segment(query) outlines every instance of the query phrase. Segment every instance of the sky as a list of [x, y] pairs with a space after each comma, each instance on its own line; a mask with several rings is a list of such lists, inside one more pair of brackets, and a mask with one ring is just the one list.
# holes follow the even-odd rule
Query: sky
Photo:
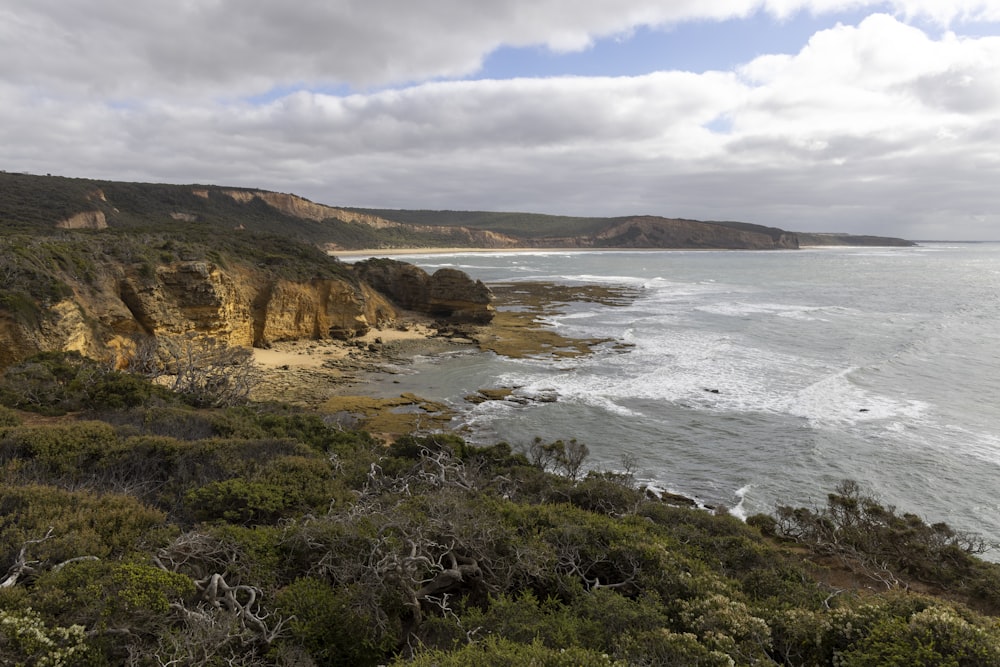
[[588, 216], [656, 215], [707, 220], [737, 220], [795, 230], [889, 235], [915, 239], [1000, 240], [1000, 0], [174, 0], [0, 0], [0, 170], [126, 181], [215, 184], [290, 192], [332, 206], [427, 209], [519, 211]]

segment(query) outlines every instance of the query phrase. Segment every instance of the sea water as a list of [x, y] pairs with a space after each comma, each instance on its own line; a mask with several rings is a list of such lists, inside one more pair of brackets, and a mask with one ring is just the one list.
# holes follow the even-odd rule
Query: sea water
[[[632, 287], [638, 296], [625, 307], [575, 303], [544, 323], [567, 336], [612, 338], [629, 346], [604, 345], [587, 357], [566, 360], [505, 358], [493, 354], [466, 353], [418, 359], [395, 378], [394, 388], [450, 403], [473, 441], [488, 443], [502, 440], [523, 448], [537, 436], [546, 441], [575, 438], [589, 446], [591, 468], [619, 469], [625, 453], [636, 461], [643, 481], [715, 505], [725, 505], [739, 516], [772, 511], [777, 504], [818, 506], [841, 479], [854, 479], [889, 505], [1000, 541], [1000, 244], [927, 244], [911, 248], [828, 248], [791, 251], [638, 251], [483, 253], [403, 257], [429, 271], [452, 266], [488, 283], [529, 280]], [[467, 403], [463, 397], [483, 387], [517, 387], [523, 397], [556, 394], [557, 401]]]

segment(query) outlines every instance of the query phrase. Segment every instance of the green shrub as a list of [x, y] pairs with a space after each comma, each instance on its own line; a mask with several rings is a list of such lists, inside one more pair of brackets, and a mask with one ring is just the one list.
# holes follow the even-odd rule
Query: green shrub
[[551, 648], [575, 646], [605, 653], [615, 653], [622, 642], [633, 634], [665, 627], [669, 622], [663, 606], [655, 596], [642, 596], [634, 599], [623, 596], [610, 589], [599, 589], [588, 592], [579, 587], [566, 601], [550, 598], [539, 600], [531, 591], [525, 591], [516, 596], [501, 595], [491, 599], [486, 609], [471, 608], [461, 617], [461, 628], [479, 628], [476, 636], [496, 636], [519, 643], [538, 643]]
[[618, 653], [628, 665], [675, 665], [687, 667], [732, 667], [736, 664], [732, 658], [724, 652], [710, 648], [701, 643], [697, 635], [689, 632], [676, 633], [664, 628], [645, 631], [624, 637]]
[[425, 452], [432, 454], [444, 451], [458, 458], [463, 458], [466, 453], [466, 444], [462, 438], [453, 434], [442, 433], [425, 436], [405, 435], [399, 438], [386, 449], [386, 456], [417, 461]]
[[126, 628], [135, 633], [150, 633], [167, 623], [171, 604], [185, 602], [195, 594], [195, 584], [189, 577], [139, 563], [89, 560], [71, 563], [58, 570], [45, 573], [36, 581], [34, 597], [39, 610], [64, 623], [80, 624], [90, 629]]
[[624, 479], [614, 473], [600, 473], [591, 471], [583, 480], [576, 483], [569, 491], [569, 501], [574, 505], [583, 509], [603, 514], [614, 515], [621, 515], [634, 512], [643, 499], [643, 493], [629, 486]]
[[219, 521], [243, 525], [273, 524], [284, 516], [293, 503], [280, 485], [249, 481], [242, 478], [235, 478], [211, 483], [190, 491], [186, 494], [184, 503], [186, 512], [193, 520], [210, 522]]
[[40, 426], [25, 426], [8, 429], [0, 435], [0, 461], [7, 462], [15, 460], [30, 463], [35, 481], [46, 483], [62, 480], [76, 480], [87, 475], [94, 464], [102, 460], [108, 453], [117, 449], [119, 444], [114, 428], [103, 422], [90, 421]]
[[775, 528], [778, 536], [796, 540], [821, 554], [836, 556], [844, 564], [864, 575], [880, 581], [889, 589], [900, 581], [915, 580], [968, 596], [970, 600], [987, 609], [1000, 609], [1000, 590], [983, 585], [983, 580], [994, 582], [1000, 580], [1000, 567], [974, 558], [992, 547], [986, 540], [974, 534], [954, 530], [944, 523], [927, 524], [918, 516], [907, 513], [900, 515], [892, 506], [884, 506], [852, 480], [845, 480], [827, 498], [827, 506], [818, 509], [778, 507]]
[[132, 497], [110, 494], [100, 495], [84, 491], [70, 492], [47, 486], [22, 486], [0, 485], [0, 563], [13, 563], [21, 548], [27, 546], [27, 557], [44, 564], [53, 565], [79, 556], [116, 557], [136, 553], [157, 544], [165, 538], [168, 531], [164, 514], [148, 507]]
[[0, 381], [0, 401], [9, 406], [51, 415], [59, 415], [78, 410], [113, 410], [150, 404], [154, 402], [165, 403], [177, 401], [169, 391], [141, 377], [111, 369], [75, 352], [45, 352], [30, 358], [5, 370]]
[[78, 625], [49, 627], [39, 613], [31, 609], [19, 610], [10, 610], [0, 609], [0, 663], [14, 667], [28, 666], [43, 667], [71, 667], [88, 664], [88, 660], [85, 627]]
[[15, 426], [21, 425], [22, 421], [15, 411], [0, 404], [0, 428]]
[[906, 618], [889, 618], [877, 624], [867, 636], [840, 657], [839, 663], [845, 667], [865, 667], [872, 665], [891, 667], [935, 667], [945, 665], [957, 667], [1000, 667], [1000, 631], [994, 621], [988, 624], [971, 622], [951, 608], [935, 605]]
[[[248, 527], [228, 524], [201, 527], [201, 531], [217, 544], [219, 549], [227, 555], [227, 580], [232, 584], [245, 584], [256, 583], [269, 594], [289, 582], [299, 574], [288, 560], [283, 542], [286, 534], [281, 527], [269, 526], [256, 526]], [[209, 569], [209, 565], [203, 565], [203, 571]]]
[[322, 667], [360, 667], [383, 664], [398, 641], [398, 627], [393, 633], [380, 630], [376, 620], [354, 610], [352, 597], [362, 593], [354, 589], [336, 590], [324, 581], [313, 578], [303, 578], [295, 581], [279, 593], [276, 602], [279, 612], [292, 619], [289, 624], [289, 640], [304, 648], [315, 663]]
[[438, 650], [419, 653], [411, 660], [398, 659], [392, 664], [396, 667], [407, 665], [414, 667], [508, 667], [512, 665], [523, 665], [535, 667], [625, 667], [626, 663], [614, 660], [606, 654], [577, 647], [550, 648], [538, 643], [526, 644], [489, 636], [484, 641], [472, 644], [451, 652]]

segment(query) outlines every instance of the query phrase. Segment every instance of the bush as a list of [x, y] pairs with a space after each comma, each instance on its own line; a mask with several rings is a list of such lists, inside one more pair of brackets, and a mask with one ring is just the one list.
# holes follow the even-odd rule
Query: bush
[[622, 515], [634, 512], [644, 497], [643, 493], [629, 486], [626, 479], [614, 473], [601, 473], [590, 471], [584, 479], [575, 484], [569, 492], [569, 501], [577, 507], [602, 514], [613, 515]]
[[187, 493], [184, 501], [186, 513], [195, 521], [220, 521], [242, 525], [272, 524], [282, 517], [289, 505], [281, 487], [277, 485], [253, 482], [238, 478], [211, 483]]
[[289, 624], [289, 637], [295, 644], [304, 648], [317, 665], [324, 667], [329, 666], [359, 667], [382, 664], [395, 646], [398, 637], [378, 631], [372, 619], [352, 609], [352, 589], [335, 591], [327, 582], [313, 578], [303, 578], [297, 580], [280, 592], [276, 601], [279, 612], [292, 619]]
[[174, 400], [167, 390], [141, 377], [117, 371], [74, 352], [45, 352], [8, 368], [0, 379], [0, 402], [8, 406], [50, 415], [59, 415], [78, 410], [114, 410], [157, 402], [168, 403]]
[[306, 456], [284, 455], [275, 457], [250, 477], [240, 477], [215, 481], [187, 492], [184, 502], [186, 512], [196, 521], [221, 521], [241, 525], [273, 524], [279, 520], [318, 510], [324, 510], [337, 502], [347, 502], [352, 496], [334, 478], [329, 465], [325, 460]]
[[909, 619], [895, 618], [887, 619], [875, 626], [869, 635], [841, 656], [839, 664], [849, 667], [865, 667], [872, 665], [891, 667], [935, 667], [939, 665], [948, 665], [956, 667], [1000, 667], [1000, 631], [995, 624], [972, 623], [951, 609], [935, 605], [912, 615]]
[[22, 547], [27, 546], [27, 558], [49, 566], [80, 556], [117, 557], [137, 553], [143, 548], [149, 548], [165, 538], [167, 532], [165, 515], [144, 505], [134, 498], [113, 494], [99, 495], [88, 492], [70, 492], [46, 486], [20, 486], [0, 485], [0, 517], [7, 518], [0, 526], [0, 563], [13, 563]]
[[172, 603], [183, 603], [193, 596], [196, 590], [194, 583], [189, 577], [135, 562], [91, 561], [73, 562], [58, 570], [45, 573], [36, 582], [34, 597], [39, 610], [64, 623], [82, 624], [89, 629], [104, 631], [112, 628], [127, 629], [134, 633], [153, 633], [166, 624]]
[[0, 662], [8, 666], [35, 665], [39, 667], [71, 667], [87, 664], [87, 650], [85, 629], [81, 625], [48, 627], [40, 614], [33, 610], [0, 610]]
[[0, 434], [0, 462], [17, 461], [31, 469], [33, 481], [45, 483], [80, 480], [89, 474], [91, 467], [117, 448], [119, 444], [114, 429], [106, 423], [93, 421], [41, 426], [27, 426], [11, 428]]
[[897, 514], [895, 508], [882, 505], [855, 482], [847, 479], [828, 495], [826, 507], [818, 509], [778, 507], [774, 529], [778, 536], [804, 543], [818, 553], [837, 557], [841, 563], [865, 576], [881, 583], [888, 589], [900, 584], [902, 580], [915, 580], [969, 596], [971, 600], [987, 608], [1000, 608], [1000, 591], [982, 585], [984, 579], [994, 582], [1000, 570], [974, 558], [993, 546], [976, 535], [954, 530], [944, 523], [928, 524], [914, 514]]
[[21, 420], [15, 411], [1, 405], [0, 406], [0, 428], [21, 425]]
[[396, 667], [407, 665], [414, 667], [508, 667], [512, 665], [529, 665], [533, 667], [625, 667], [626, 663], [612, 659], [607, 655], [596, 651], [575, 647], [550, 648], [538, 643], [525, 644], [495, 637], [488, 637], [484, 641], [466, 646], [453, 652], [439, 651], [430, 651], [419, 653], [411, 660], [399, 659], [392, 664]]

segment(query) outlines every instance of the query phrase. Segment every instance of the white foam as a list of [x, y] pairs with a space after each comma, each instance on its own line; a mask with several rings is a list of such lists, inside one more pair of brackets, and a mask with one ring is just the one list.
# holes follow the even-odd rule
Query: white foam
[[728, 513], [742, 521], [746, 521], [747, 515], [746, 510], [744, 505], [746, 496], [753, 486], [748, 484], [743, 486], [736, 490], [734, 494], [738, 501], [735, 506], [730, 509]]
[[851, 375], [860, 370], [854, 366], [831, 374], [798, 391], [789, 401], [788, 413], [806, 418], [815, 425], [883, 421], [890, 421], [890, 428], [894, 428], [892, 420], [904, 419], [908, 421], [919, 420], [929, 406], [926, 402], [893, 398], [868, 391], [851, 381]]
[[822, 319], [812, 315], [828, 310], [821, 306], [794, 305], [771, 303], [722, 302], [713, 304], [708, 304], [696, 307], [695, 310], [712, 314], [734, 317], [745, 317], [753, 315], [772, 315], [783, 317], [806, 320]]

